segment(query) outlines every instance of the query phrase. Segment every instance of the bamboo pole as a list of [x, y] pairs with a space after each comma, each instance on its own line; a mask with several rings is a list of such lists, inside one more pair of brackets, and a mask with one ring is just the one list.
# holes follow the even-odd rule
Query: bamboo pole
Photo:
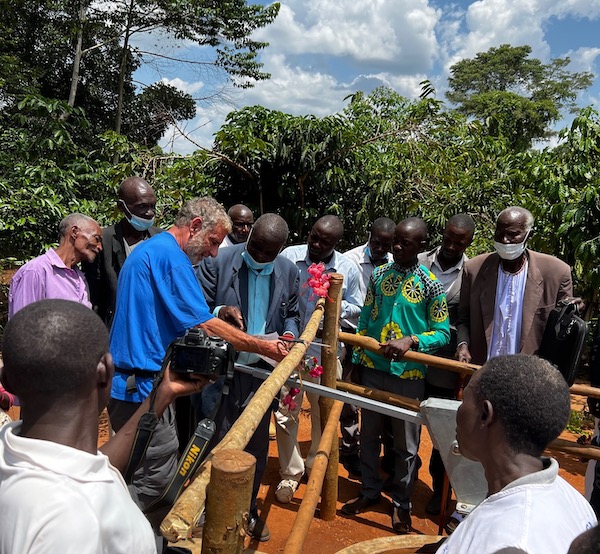
[[310, 525], [313, 520], [326, 471], [332, 441], [337, 438], [338, 421], [344, 404], [340, 401], [334, 401], [329, 417], [319, 443], [319, 447], [301, 505], [300, 506], [282, 554], [302, 554], [303, 547]]
[[573, 394], [590, 397], [596, 398], [600, 398], [600, 388], [598, 388], [586, 385], [575, 384], [570, 387], [571, 394]]
[[[241, 417], [236, 421], [220, 443], [209, 454], [194, 476], [194, 480], [177, 500], [161, 524], [160, 529], [163, 536], [172, 542], [190, 537], [192, 528], [198, 520], [204, 507], [206, 496], [206, 487], [210, 477], [211, 459], [216, 452], [226, 449], [244, 449], [248, 443], [263, 416], [273, 400], [279, 393], [282, 386], [303, 359], [306, 351], [306, 344], [296, 344], [282, 362], [279, 363], [272, 373], [263, 383], [254, 395]], [[318, 300], [315, 310], [300, 338], [307, 342], [313, 341], [324, 310], [324, 300]]]
[[343, 391], [348, 392], [397, 406], [418, 412], [420, 409], [420, 401], [415, 399], [409, 398], [385, 391], [369, 388], [344, 381], [338, 380], [336, 384], [338, 389]]
[[[404, 357], [409, 360], [467, 375], [474, 373], [480, 366], [473, 364], [465, 364], [457, 361], [430, 355], [408, 351]], [[590, 445], [582, 445], [573, 441], [569, 441], [562, 439], [557, 439], [549, 444], [547, 448], [553, 451], [559, 451], [591, 459], [600, 460], [600, 448]], [[379, 342], [372, 338], [349, 333], [339, 332], [339, 339], [343, 342], [375, 352], [380, 350]], [[356, 385], [338, 383], [338, 388], [364, 396], [370, 397], [419, 411], [418, 408], [412, 407], [405, 403], [410, 399], [400, 398], [393, 401], [384, 399], [380, 397], [383, 391], [367, 390], [362, 391]], [[577, 384], [570, 387], [570, 394], [600, 398], [600, 388]]]
[[[323, 342], [329, 346], [322, 347], [322, 363], [324, 370], [321, 380], [322, 384], [330, 388], [336, 388], [338, 360], [338, 344], [339, 321], [342, 293], [343, 275], [335, 273], [330, 275], [329, 301], [325, 303], [325, 308], [323, 326]], [[323, 520], [330, 521], [334, 519], [336, 514], [338, 491], [338, 475], [339, 457], [338, 436], [336, 432], [327, 448], [328, 462], [321, 493], [321, 501], [320, 516]], [[321, 431], [323, 432], [330, 417], [333, 404], [333, 399], [321, 396], [319, 400], [319, 407], [321, 414]], [[339, 418], [338, 414], [336, 425]]]
[[588, 459], [600, 460], [600, 447], [594, 446], [590, 444], [581, 444], [563, 439], [557, 438], [548, 445], [546, 449], [553, 451], [558, 451]]
[[220, 450], [213, 456], [212, 463], [211, 478], [207, 488], [206, 511], [206, 519], [203, 529], [201, 554], [238, 554], [243, 551], [245, 534], [244, 523], [248, 516], [248, 508], [250, 504], [256, 463], [256, 458], [244, 450]]
[[[404, 356], [405, 359], [412, 361], [447, 370], [465, 375], [470, 375], [482, 366], [474, 364], [468, 364], [445, 358], [416, 352], [408, 351]], [[370, 337], [356, 335], [349, 333], [339, 332], [339, 340], [351, 345], [360, 347], [376, 353], [381, 349], [378, 341]], [[600, 388], [593, 387], [586, 385], [575, 384], [570, 387], [571, 394], [596, 398], [600, 398]]]
[[[462, 374], [469, 375], [481, 367], [480, 365], [463, 363], [456, 360], [449, 359], [422, 353], [416, 352], [409, 350], [404, 354], [403, 359]], [[339, 332], [339, 340], [347, 344], [360, 347], [376, 353], [381, 349], [380, 344], [376, 339], [367, 336], [357, 335], [351, 333]]]

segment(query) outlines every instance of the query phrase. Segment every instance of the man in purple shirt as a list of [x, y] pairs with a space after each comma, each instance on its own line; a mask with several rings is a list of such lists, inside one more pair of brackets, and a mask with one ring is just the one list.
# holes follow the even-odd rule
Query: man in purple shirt
[[77, 266], [80, 261], [93, 262], [102, 249], [102, 230], [94, 219], [79, 213], [73, 213], [64, 218], [59, 225], [60, 238], [58, 247], [50, 250], [22, 266], [16, 273], [11, 282], [9, 292], [9, 308], [8, 317], [10, 318], [19, 310], [27, 305], [36, 301], [49, 298], [71, 300], [91, 308], [87, 283], [83, 274]]

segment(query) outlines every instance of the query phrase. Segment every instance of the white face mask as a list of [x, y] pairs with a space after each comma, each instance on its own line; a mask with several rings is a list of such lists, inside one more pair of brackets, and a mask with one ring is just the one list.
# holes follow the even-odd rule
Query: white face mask
[[496, 251], [501, 258], [508, 261], [517, 259], [523, 254], [526, 247], [526, 243], [529, 233], [528, 233], [523, 241], [519, 243], [512, 243], [506, 244], [494, 241], [494, 246]]

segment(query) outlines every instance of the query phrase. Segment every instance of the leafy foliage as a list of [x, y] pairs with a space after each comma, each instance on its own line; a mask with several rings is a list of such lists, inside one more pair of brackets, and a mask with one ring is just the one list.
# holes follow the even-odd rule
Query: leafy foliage
[[[49, 98], [67, 100], [75, 83], [75, 95], [71, 104], [85, 109], [90, 124], [88, 132], [80, 132], [74, 137], [81, 146], [97, 148], [96, 136], [112, 128], [131, 139], [153, 147], [173, 121], [193, 118], [195, 114], [195, 103], [190, 95], [165, 84], [155, 84], [144, 90], [137, 90], [132, 77], [135, 70], [149, 59], [155, 59], [157, 53], [144, 51], [132, 45], [131, 38], [140, 33], [161, 32], [164, 40], [192, 42], [205, 47], [207, 59], [196, 63], [212, 71], [216, 68], [227, 76], [236, 86], [249, 87], [255, 82], [269, 77], [257, 60], [257, 53], [267, 44], [251, 39], [251, 33], [273, 21], [279, 11], [279, 3], [267, 6], [247, 4], [246, 0], [229, 0], [216, 2], [212, 0], [148, 1], [123, 0], [91, 2], [87, 0], [17, 0], [9, 2], [0, 0], [4, 18], [0, 26], [0, 95], [3, 102], [0, 115], [10, 115], [24, 95], [37, 94]], [[70, 116], [67, 110], [62, 117]]]
[[513, 47], [505, 44], [497, 48], [492, 48], [486, 52], [477, 54], [475, 58], [461, 60], [451, 67], [450, 89], [445, 96], [457, 106], [458, 111], [484, 122], [492, 136], [505, 136], [513, 149], [522, 151], [530, 147], [534, 139], [545, 138], [551, 135], [550, 125], [559, 120], [561, 109], [574, 107], [578, 92], [591, 86], [592, 76], [589, 72], [573, 73], [566, 69], [571, 60], [567, 57], [555, 59], [544, 65], [540, 60], [528, 57], [532, 47], [526, 46]]

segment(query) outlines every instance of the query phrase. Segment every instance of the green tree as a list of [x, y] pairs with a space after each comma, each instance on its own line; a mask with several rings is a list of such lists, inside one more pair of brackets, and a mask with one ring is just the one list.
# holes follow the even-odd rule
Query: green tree
[[497, 48], [491, 48], [486, 52], [477, 54], [475, 58], [462, 60], [452, 66], [449, 81], [450, 89], [445, 96], [457, 106], [459, 112], [478, 119], [485, 123], [491, 136], [506, 136], [511, 147], [520, 151], [529, 148], [533, 140], [546, 138], [552, 134], [550, 127], [560, 119], [561, 110], [574, 108], [578, 93], [591, 85], [593, 76], [590, 72], [571, 72], [566, 69], [570, 62], [569, 57], [553, 59], [546, 65], [538, 59], [530, 58], [531, 46], [515, 47], [505, 44]]
[[445, 110], [441, 102], [429, 98], [413, 101], [402, 97], [389, 88], [381, 88], [368, 95], [356, 92], [342, 112], [325, 118], [294, 116], [256, 106], [230, 113], [226, 123], [216, 135], [215, 150], [222, 157], [215, 165], [215, 179], [219, 184], [219, 198], [226, 206], [242, 200], [260, 211], [278, 211], [295, 231], [295, 240], [301, 237], [316, 217], [325, 213], [338, 213], [345, 223], [347, 242], [354, 243], [376, 217], [385, 216], [398, 220], [409, 215], [421, 215], [436, 229], [442, 228], [447, 218], [459, 211], [468, 211], [489, 224], [510, 199], [521, 194], [518, 164], [511, 164], [511, 154], [504, 139], [489, 136], [479, 123], [468, 123], [464, 116]]
[[[159, 54], [140, 50], [131, 43], [136, 34], [155, 32], [164, 40], [192, 42], [205, 48], [206, 59], [186, 61], [213, 72], [217, 69], [237, 86], [250, 86], [256, 80], [268, 78], [257, 58], [257, 52], [267, 44], [252, 39], [251, 35], [257, 29], [270, 23], [278, 15], [279, 3], [268, 6], [249, 4], [244, 0], [185, 0], [181, 2], [143, 2], [128, 0], [91, 2], [87, 0], [0, 0], [3, 15], [0, 30], [0, 53], [0, 97], [3, 101], [0, 114], [9, 114], [26, 94], [39, 94], [49, 99], [68, 100], [68, 106], [84, 107], [90, 124], [88, 131], [76, 138], [91, 147], [97, 146], [94, 137], [110, 129], [122, 132], [135, 140], [142, 140], [148, 144], [162, 135], [174, 117], [190, 118], [194, 116], [192, 96], [164, 85], [153, 85], [149, 92], [139, 91], [131, 78], [139, 65]], [[184, 61], [171, 58], [170, 63]], [[65, 111], [62, 117], [68, 117], [69, 111]], [[162, 107], [157, 110], [157, 99]]]
[[585, 108], [578, 113], [570, 127], [560, 132], [561, 142], [558, 147], [541, 152], [528, 169], [531, 186], [540, 192], [537, 202], [532, 203], [532, 211], [537, 215], [536, 227], [545, 251], [558, 255], [573, 267], [577, 290], [588, 300], [590, 315], [598, 310], [598, 292], [600, 288], [600, 268], [598, 262], [600, 254], [600, 114], [592, 108]]

